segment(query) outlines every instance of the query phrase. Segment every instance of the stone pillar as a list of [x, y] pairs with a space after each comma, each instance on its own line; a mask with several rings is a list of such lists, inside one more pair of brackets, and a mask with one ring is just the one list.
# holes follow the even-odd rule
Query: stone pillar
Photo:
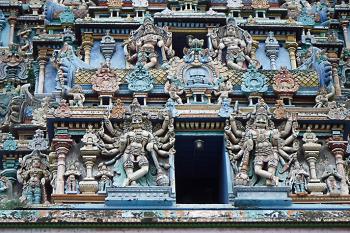
[[348, 34], [348, 28], [347, 28], [349, 24], [349, 21], [343, 21], [342, 23], [341, 21], [341, 25], [343, 30], [344, 39], [345, 43], [345, 47], [348, 49], [350, 49], [350, 40]]
[[4, 29], [6, 25], [6, 21], [5, 17], [3, 18], [1, 18], [1, 15], [2, 13], [0, 9], [0, 46], [4, 45], [3, 44], [2, 39], [1, 41], [2, 31]]
[[64, 194], [64, 183], [65, 183], [64, 179], [64, 175], [66, 168], [66, 157], [71, 147], [72, 143], [72, 139], [70, 139], [70, 136], [67, 131], [67, 128], [56, 129], [59, 131], [59, 132], [53, 140], [53, 145], [56, 153], [57, 159], [57, 166], [56, 187], [56, 194]]
[[328, 146], [335, 158], [336, 165], [338, 173], [342, 176], [341, 185], [341, 189], [340, 191], [341, 195], [348, 195], [349, 193], [349, 189], [348, 185], [346, 181], [345, 167], [344, 166], [345, 163], [343, 158], [345, 154], [345, 152], [347, 148], [348, 143], [347, 141], [343, 141], [342, 138], [338, 137], [336, 138], [331, 138], [329, 142], [328, 141]]
[[91, 32], [85, 32], [83, 35], [83, 40], [82, 44], [84, 51], [84, 61], [88, 64], [90, 64], [91, 54], [91, 50], [93, 46], [93, 33]]
[[309, 166], [310, 174], [310, 180], [308, 184], [308, 188], [313, 195], [323, 195], [323, 191], [327, 188], [325, 183], [321, 183], [320, 179], [318, 179], [316, 171], [316, 161], [318, 160], [320, 152], [322, 145], [316, 142], [319, 140], [317, 139], [316, 134], [313, 133], [309, 127], [306, 132], [305, 132], [303, 136], [303, 140], [305, 143], [303, 144], [303, 148], [306, 160]]
[[213, 27], [208, 27], [207, 39], [208, 43], [208, 49], [210, 50], [214, 49], [213, 48], [210, 36], [211, 35], [213, 31]]
[[341, 92], [341, 88], [339, 76], [338, 74], [339, 60], [335, 54], [335, 57], [330, 58], [328, 59], [329, 61], [332, 65], [332, 75], [334, 84], [335, 92], [335, 96], [337, 96], [337, 97], [342, 95]]
[[52, 194], [56, 194], [56, 186], [57, 170], [57, 157], [56, 152], [51, 152], [49, 155], [50, 171], [52, 174], [52, 179], [51, 183], [52, 187]]
[[39, 63], [39, 75], [38, 86], [37, 93], [39, 94], [43, 94], [44, 92], [45, 74], [45, 67], [47, 63], [47, 49], [45, 48], [40, 48], [39, 51], [38, 61]]
[[8, 18], [8, 19], [10, 26], [9, 41], [9, 45], [13, 44], [14, 41], [15, 27], [17, 19], [15, 15], [14, 17], [13, 15]]
[[256, 52], [259, 46], [259, 42], [255, 41], [253, 41], [251, 51], [251, 59], [256, 60]]
[[84, 150], [82, 149], [81, 151], [84, 163], [86, 167], [86, 176], [83, 180], [79, 182], [80, 190], [83, 194], [95, 194], [98, 190], [98, 183], [95, 179], [92, 174], [94, 165], [96, 160], [96, 156], [100, 153], [98, 149], [94, 150]]
[[296, 69], [297, 68], [296, 57], [296, 52], [298, 45], [296, 42], [287, 42], [286, 45], [286, 47], [288, 50], [291, 63], [291, 67], [292, 69]]

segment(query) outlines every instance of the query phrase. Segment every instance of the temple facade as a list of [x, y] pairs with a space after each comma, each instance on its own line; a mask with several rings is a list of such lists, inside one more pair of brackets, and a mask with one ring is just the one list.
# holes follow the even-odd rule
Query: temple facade
[[102, 226], [212, 226], [233, 227], [253, 222], [255, 226], [292, 226], [296, 223], [320, 226], [326, 222], [340, 225], [350, 221], [350, 144], [350, 6], [348, 1], [326, 0], [207, 0], [11, 0], [0, 0], [0, 216], [0, 227], [41, 226], [45, 227], [76, 226], [83, 223]]

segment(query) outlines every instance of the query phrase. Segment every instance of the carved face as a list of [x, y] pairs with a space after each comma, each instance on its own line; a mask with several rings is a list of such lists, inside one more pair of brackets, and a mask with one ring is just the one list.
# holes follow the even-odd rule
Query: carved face
[[32, 167], [35, 168], [40, 168], [41, 163], [40, 159], [36, 158], [32, 160]]
[[268, 119], [266, 115], [257, 115], [255, 119], [254, 124], [255, 124], [257, 128], [261, 128], [266, 129], [268, 124]]
[[68, 176], [70, 177], [68, 178], [70, 182], [71, 181], [75, 181], [75, 176], [72, 174]]
[[227, 34], [228, 36], [232, 36], [236, 37], [236, 31], [234, 26], [232, 25], [228, 25], [227, 28]]
[[141, 128], [142, 120], [142, 116], [138, 114], [134, 114], [136, 115], [132, 116], [132, 122], [131, 122], [134, 129], [137, 128]]

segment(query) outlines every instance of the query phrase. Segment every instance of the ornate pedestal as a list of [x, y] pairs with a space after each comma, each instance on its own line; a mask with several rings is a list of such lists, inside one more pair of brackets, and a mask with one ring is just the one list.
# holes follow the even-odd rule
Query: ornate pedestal
[[238, 207], [250, 207], [271, 206], [290, 206], [292, 203], [291, 199], [288, 195], [290, 188], [288, 187], [248, 187], [243, 186], [239, 187], [234, 187], [233, 191], [236, 197], [234, 200], [234, 205]]
[[137, 187], [132, 186], [130, 187], [107, 187], [107, 196], [104, 203], [108, 206], [170, 206], [175, 203], [175, 199], [174, 195], [172, 195], [171, 191], [171, 187], [162, 187], [158, 186], [150, 187], [141, 187], [137, 186]]

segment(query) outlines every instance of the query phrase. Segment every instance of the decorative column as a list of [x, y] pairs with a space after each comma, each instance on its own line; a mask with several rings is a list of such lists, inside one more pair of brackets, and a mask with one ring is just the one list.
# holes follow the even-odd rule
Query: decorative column
[[298, 45], [296, 42], [287, 42], [285, 46], [288, 50], [291, 63], [291, 67], [292, 69], [296, 69], [297, 68], [296, 57], [296, 52]]
[[339, 57], [338, 59], [336, 53], [335, 56], [332, 57], [328, 59], [332, 66], [332, 73], [334, 85], [335, 91], [335, 96], [341, 96], [341, 88], [340, 81], [338, 73], [339, 61]]
[[50, 171], [52, 174], [52, 183], [51, 183], [53, 190], [52, 189], [52, 194], [56, 194], [56, 187], [57, 171], [57, 157], [56, 152], [51, 152], [49, 155]]
[[255, 41], [253, 41], [251, 51], [251, 58], [254, 60], [256, 60], [256, 52], [259, 46], [259, 42]]
[[344, 39], [346, 48], [349, 49], [350, 49], [350, 42], [348, 34], [348, 30], [347, 28], [349, 24], [349, 21], [344, 21], [340, 23], [342, 24], [341, 25], [343, 30]]
[[323, 195], [323, 191], [327, 188], [325, 183], [321, 183], [320, 179], [318, 179], [316, 171], [316, 161], [318, 160], [320, 152], [322, 145], [318, 143], [317, 144], [318, 139], [315, 133], [311, 132], [310, 126], [304, 134], [302, 140], [304, 141], [303, 148], [306, 160], [309, 166], [310, 172], [310, 180], [308, 184], [308, 188], [311, 192], [311, 194], [318, 195]]
[[39, 63], [39, 75], [38, 86], [37, 93], [39, 94], [43, 94], [44, 92], [45, 74], [45, 69], [47, 62], [47, 48], [40, 48], [39, 51], [38, 61]]
[[83, 40], [82, 44], [84, 51], [84, 61], [88, 64], [90, 64], [91, 54], [91, 50], [93, 46], [93, 33], [91, 32], [85, 32], [83, 35]]
[[52, 142], [56, 153], [57, 159], [57, 165], [56, 186], [56, 194], [64, 194], [64, 186], [65, 181], [64, 180], [64, 175], [66, 168], [66, 157], [71, 147], [73, 141], [68, 133], [68, 129], [66, 128], [58, 128], [57, 131], [58, 132]]
[[2, 30], [5, 28], [6, 24], [6, 20], [5, 16], [2, 11], [1, 9], [0, 12], [0, 46], [4, 45], [3, 44], [2, 39], [1, 41]]
[[341, 195], [348, 195], [349, 193], [349, 187], [346, 180], [345, 168], [344, 167], [345, 162], [343, 158], [345, 154], [347, 148], [348, 142], [344, 141], [342, 137], [332, 137], [328, 142], [328, 146], [335, 158], [336, 166], [338, 173], [342, 176], [341, 183], [341, 189], [340, 191]]
[[213, 49], [212, 42], [210, 36], [213, 32], [213, 27], [208, 26], [207, 40], [208, 44], [208, 49], [211, 50]]
[[83, 180], [79, 182], [80, 190], [83, 194], [95, 194], [98, 190], [98, 183], [93, 176], [93, 167], [95, 163], [97, 155], [101, 154], [99, 149], [96, 145], [99, 141], [99, 140], [95, 133], [93, 127], [92, 129], [92, 125], [88, 125], [88, 129], [86, 130], [86, 134], [83, 136], [82, 141], [85, 145], [80, 149], [83, 160], [86, 167], [86, 176]]
[[276, 70], [277, 69], [276, 64], [276, 59], [278, 58], [279, 48], [279, 44], [276, 38], [274, 37], [274, 33], [271, 31], [265, 41], [265, 52], [268, 57], [269, 57], [270, 61], [270, 67], [272, 70]]
[[13, 44], [15, 29], [15, 27], [17, 19], [15, 15], [11, 15], [11, 17], [10, 15], [8, 19], [10, 26], [9, 41], [9, 45]]

